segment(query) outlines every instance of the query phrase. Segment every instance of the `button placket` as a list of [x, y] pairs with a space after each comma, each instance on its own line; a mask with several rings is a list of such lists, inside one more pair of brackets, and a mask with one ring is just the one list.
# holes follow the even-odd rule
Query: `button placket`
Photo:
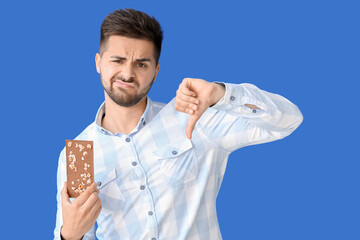
[[[156, 213], [150, 209], [155, 209], [153, 198], [152, 200], [151, 190], [148, 186], [148, 182], [146, 170], [146, 162], [145, 164], [145, 169], [142, 160], [141, 162], [137, 152], [138, 142], [136, 136], [132, 137], [134, 138], [128, 137], [123, 138], [124, 144], [132, 148], [132, 150], [136, 153], [130, 162], [130, 163], [134, 168], [132, 169], [137, 176], [138, 176], [137, 180], [138, 184], [138, 193], [143, 195], [144, 198], [148, 199], [145, 207], [144, 212], [148, 216], [151, 223], [150, 229], [154, 229], [149, 232], [148, 239], [158, 239], [157, 236]], [[146, 213], [146, 209], [149, 211]]]

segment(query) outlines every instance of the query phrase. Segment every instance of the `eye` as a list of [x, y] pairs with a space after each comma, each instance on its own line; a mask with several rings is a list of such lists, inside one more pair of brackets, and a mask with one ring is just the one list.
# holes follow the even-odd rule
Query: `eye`
[[142, 63], [137, 63], [137, 66], [141, 68], [145, 68], [148, 66], [146, 64]]
[[114, 60], [111, 62], [119, 63], [123, 63], [123, 60]]

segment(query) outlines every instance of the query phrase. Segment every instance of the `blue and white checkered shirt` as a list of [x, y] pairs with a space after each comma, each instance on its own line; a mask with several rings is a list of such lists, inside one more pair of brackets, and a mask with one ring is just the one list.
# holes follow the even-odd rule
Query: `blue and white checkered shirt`
[[[147, 106], [136, 128], [128, 135], [120, 133], [114, 134], [101, 127], [101, 120], [105, 113], [104, 102], [99, 109], [95, 120], [75, 139], [80, 140], [92, 140], [94, 144], [94, 158], [95, 180], [98, 184], [102, 206], [102, 210], [94, 227], [82, 239], [181, 240], [222, 240], [216, 213], [216, 200], [224, 175], [230, 153], [241, 147], [273, 141], [286, 137], [301, 124], [303, 117], [297, 106], [281, 96], [261, 90], [252, 84], [233, 84], [225, 83], [226, 93], [220, 101], [205, 112], [197, 123], [190, 140], [186, 138], [185, 131], [188, 115], [174, 109], [175, 98], [168, 104], [154, 102], [147, 98]], [[56, 227], [54, 231], [55, 239], [60, 239], [60, 229], [62, 225], [61, 190], [66, 179], [65, 147], [60, 153], [57, 176], [57, 214]], [[257, 105], [261, 109], [251, 109], [244, 104]]]

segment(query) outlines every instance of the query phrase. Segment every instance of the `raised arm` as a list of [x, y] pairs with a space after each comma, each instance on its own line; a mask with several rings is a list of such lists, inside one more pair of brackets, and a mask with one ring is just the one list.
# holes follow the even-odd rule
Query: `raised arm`
[[228, 151], [233, 151], [244, 146], [268, 142], [283, 138], [290, 134], [301, 124], [303, 117], [297, 106], [282, 96], [264, 91], [251, 84], [210, 83], [200, 79], [184, 79], [177, 92], [175, 107], [176, 110], [190, 114], [189, 121], [186, 130], [188, 138], [192, 138], [189, 134], [194, 128], [195, 124], [197, 124], [196, 130], [207, 137], [212, 141]]

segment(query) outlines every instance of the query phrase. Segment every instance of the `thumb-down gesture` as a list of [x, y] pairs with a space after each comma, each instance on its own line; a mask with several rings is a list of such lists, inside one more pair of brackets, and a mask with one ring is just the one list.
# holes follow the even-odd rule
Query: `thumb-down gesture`
[[197, 122], [200, 118], [203, 113], [207, 110], [207, 108], [215, 104], [224, 96], [225, 92], [225, 87], [219, 84], [208, 82], [204, 80], [200, 79], [190, 78], [185, 78], [179, 86], [176, 96], [175, 101], [175, 110], [186, 113], [190, 115], [186, 128], [186, 135], [188, 139], [191, 139], [193, 130]]

